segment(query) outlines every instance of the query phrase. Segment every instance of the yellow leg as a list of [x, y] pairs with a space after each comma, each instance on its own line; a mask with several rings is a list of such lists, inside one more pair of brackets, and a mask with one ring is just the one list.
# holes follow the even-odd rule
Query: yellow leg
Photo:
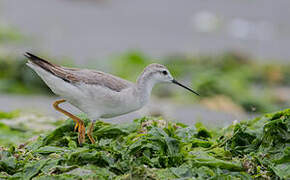
[[60, 100], [58, 100], [53, 103], [53, 107], [58, 111], [64, 114], [72, 119], [76, 124], [74, 128], [74, 130], [78, 129], [78, 140], [79, 144], [81, 144], [85, 142], [85, 126], [83, 121], [79, 118], [66, 111], [58, 106], [60, 104], [66, 101], [67, 100], [62, 99]]
[[94, 127], [95, 123], [93, 122], [92, 122], [89, 128], [89, 132], [88, 130], [87, 134], [92, 144], [95, 144], [95, 141], [93, 137], [92, 138], [92, 134]]

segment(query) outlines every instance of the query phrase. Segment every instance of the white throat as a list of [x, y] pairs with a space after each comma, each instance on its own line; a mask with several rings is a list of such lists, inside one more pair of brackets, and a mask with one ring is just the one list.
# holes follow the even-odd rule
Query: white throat
[[136, 89], [138, 97], [140, 98], [140, 102], [142, 106], [146, 104], [149, 100], [150, 98], [151, 92], [154, 86], [157, 82], [155, 79], [153, 79], [145, 74], [141, 74], [137, 81], [136, 85]]

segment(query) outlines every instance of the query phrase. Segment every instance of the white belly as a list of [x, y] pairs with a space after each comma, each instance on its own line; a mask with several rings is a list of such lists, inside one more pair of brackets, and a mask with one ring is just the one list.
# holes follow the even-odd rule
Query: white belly
[[142, 107], [137, 97], [134, 95], [133, 88], [129, 88], [124, 90], [120, 92], [117, 92], [101, 86], [82, 84], [78, 85], [84, 95], [85, 99], [77, 99], [70, 103], [76, 106], [82, 111], [88, 114], [89, 118], [93, 120], [100, 118], [109, 118], [114, 117], [128, 113], [139, 109]]

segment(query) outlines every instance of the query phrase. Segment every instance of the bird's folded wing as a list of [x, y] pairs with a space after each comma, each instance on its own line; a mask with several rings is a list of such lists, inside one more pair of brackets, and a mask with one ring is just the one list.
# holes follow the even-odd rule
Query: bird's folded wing
[[30, 53], [26, 53], [25, 55], [28, 59], [29, 57], [30, 62], [40, 67], [45, 70], [69, 83], [83, 83], [93, 85], [97, 85], [105, 87], [117, 92], [119, 92], [131, 86], [132, 84], [133, 83], [128, 81], [104, 72], [86, 69], [70, 68], [68, 68], [53, 64], [49, 62]]
[[[110, 89], [119, 92], [131, 86], [132, 84], [133, 83], [126, 80], [120, 78], [100, 71], [91, 70], [87, 69], [76, 69], [66, 68], [62, 68], [62, 72], [64, 72], [65, 77], [69, 82], [74, 83], [82, 83], [94, 85], [98, 85], [109, 88]], [[64, 73], [60, 73], [60, 75], [62, 74]]]

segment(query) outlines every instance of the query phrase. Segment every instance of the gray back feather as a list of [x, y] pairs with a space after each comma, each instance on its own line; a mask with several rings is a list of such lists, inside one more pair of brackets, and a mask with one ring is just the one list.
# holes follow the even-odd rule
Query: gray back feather
[[68, 68], [56, 65], [49, 62], [30, 53], [26, 53], [25, 55], [28, 59], [29, 57], [30, 62], [38, 66], [56, 76], [71, 84], [78, 83], [82, 83], [101, 86], [106, 87], [114, 91], [119, 92], [131, 86], [132, 86], [133, 83], [128, 81], [104, 72], [86, 69], [70, 68]]

